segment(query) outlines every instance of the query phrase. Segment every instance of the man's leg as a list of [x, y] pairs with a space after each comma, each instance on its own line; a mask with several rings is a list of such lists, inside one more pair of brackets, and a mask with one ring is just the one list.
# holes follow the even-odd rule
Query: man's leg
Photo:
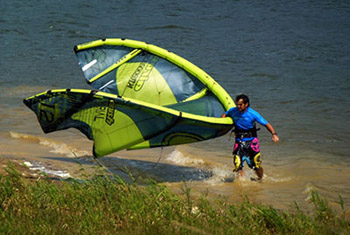
[[264, 174], [264, 170], [261, 166], [262, 161], [261, 159], [261, 155], [259, 149], [259, 142], [257, 138], [254, 138], [250, 144], [250, 145], [246, 151], [247, 152], [249, 153], [250, 157], [251, 164], [250, 166], [255, 172], [258, 177], [257, 179], [251, 179], [254, 180], [260, 180], [262, 179]]
[[258, 153], [254, 156], [254, 166], [253, 170], [254, 169], [257, 176], [258, 176], [258, 180], [261, 180], [263, 177], [264, 171], [262, 167], [261, 166], [261, 157], [260, 152]]
[[263, 177], [264, 171], [262, 167], [258, 167], [260, 168], [255, 168], [255, 172], [258, 177], [258, 180], [261, 180]]
[[238, 173], [238, 172], [242, 171], [242, 161], [239, 155], [235, 154], [233, 156], [233, 161], [235, 168], [233, 171]]
[[237, 177], [241, 177], [245, 176], [244, 170], [242, 169], [239, 170], [235, 172], [237, 172]]

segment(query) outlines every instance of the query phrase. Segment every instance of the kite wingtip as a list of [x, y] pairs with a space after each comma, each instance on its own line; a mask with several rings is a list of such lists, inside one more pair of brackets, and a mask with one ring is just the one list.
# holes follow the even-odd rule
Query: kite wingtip
[[27, 106], [29, 107], [29, 103], [28, 99], [23, 99], [23, 103]]

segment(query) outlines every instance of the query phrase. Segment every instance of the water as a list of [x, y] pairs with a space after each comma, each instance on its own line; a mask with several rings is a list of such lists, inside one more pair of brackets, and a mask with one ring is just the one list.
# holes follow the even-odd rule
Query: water
[[[138, 0], [120, 1], [70, 1], [35, 0], [25, 1], [14, 0], [0, 2], [0, 69], [0, 155], [7, 158], [14, 158], [39, 163], [55, 170], [63, 170], [74, 176], [79, 174], [77, 159], [87, 168], [91, 168], [96, 164], [84, 156], [91, 154], [92, 143], [76, 130], [70, 130], [44, 135], [33, 113], [22, 104], [22, 99], [48, 89], [59, 88], [88, 88], [81, 73], [72, 49], [74, 45], [105, 37], [134, 39], [148, 42], [170, 50], [189, 60], [206, 71], [233, 96], [243, 92], [250, 96], [252, 106], [273, 124], [281, 139], [280, 143], [274, 145], [264, 127], [259, 133], [266, 177], [262, 183], [252, 182], [246, 178], [234, 179], [232, 175], [232, 139], [227, 136], [201, 143], [170, 148], [134, 151], [122, 151], [100, 159], [110, 169], [120, 172], [121, 167], [130, 167], [135, 174], [152, 176], [164, 182], [175, 190], [180, 190], [184, 179], [194, 192], [208, 192], [213, 199], [221, 195], [232, 201], [242, 200], [245, 194], [254, 201], [273, 205], [279, 208], [288, 208], [295, 203], [308, 206], [309, 191], [316, 188], [335, 205], [340, 193], [346, 204], [350, 204], [349, 170], [350, 160], [350, 143], [348, 139], [350, 132], [350, 3], [344, 0], [296, 1], [172, 1], [151, 2]], [[248, 178], [252, 173], [247, 169]]]

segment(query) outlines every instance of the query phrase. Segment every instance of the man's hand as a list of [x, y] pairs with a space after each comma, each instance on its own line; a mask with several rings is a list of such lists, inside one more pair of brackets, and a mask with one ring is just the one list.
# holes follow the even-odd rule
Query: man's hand
[[272, 134], [272, 138], [273, 142], [277, 143], [278, 141], [279, 143], [279, 138], [276, 132], [275, 131], [275, 130], [270, 123], [267, 123], [266, 126], [267, 130]]
[[275, 132], [274, 134], [273, 132], [272, 137], [273, 142], [277, 143], [278, 141], [279, 143], [279, 138], [277, 134]]

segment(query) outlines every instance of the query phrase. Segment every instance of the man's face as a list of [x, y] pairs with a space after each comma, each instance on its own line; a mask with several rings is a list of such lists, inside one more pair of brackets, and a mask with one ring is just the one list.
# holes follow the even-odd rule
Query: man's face
[[243, 99], [239, 99], [237, 102], [237, 104], [236, 104], [239, 111], [240, 112], [245, 112], [247, 110], [249, 103], [244, 104]]

